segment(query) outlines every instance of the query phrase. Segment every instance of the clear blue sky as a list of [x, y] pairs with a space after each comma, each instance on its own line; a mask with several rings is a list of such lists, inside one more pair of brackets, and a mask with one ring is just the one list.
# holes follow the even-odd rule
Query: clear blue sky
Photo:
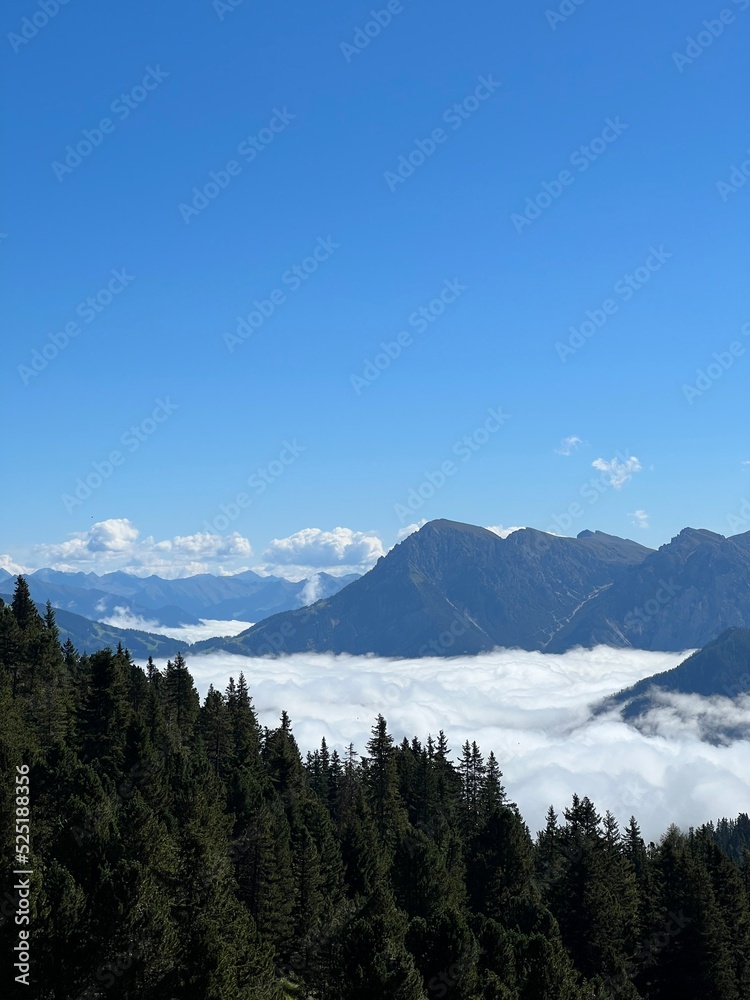
[[[24, 560], [38, 542], [57, 543], [103, 520], [125, 518], [155, 540], [200, 533], [239, 492], [253, 497], [229, 527], [251, 541], [256, 565], [269, 542], [311, 528], [374, 532], [387, 548], [407, 521], [445, 517], [488, 525], [552, 526], [553, 518], [581, 501], [569, 533], [591, 526], [658, 545], [688, 523], [728, 533], [726, 518], [750, 492], [747, 396], [750, 360], [747, 230], [750, 185], [721, 194], [716, 185], [747, 159], [749, 9], [728, 0], [721, 34], [689, 61], [675, 58], [724, 8], [701, 0], [657, 7], [642, 0], [620, 7], [588, 0], [565, 19], [548, 17], [548, 5], [396, 1], [367, 46], [353, 49], [374, 5], [178, 2], [107, 4], [70, 0], [45, 23], [39, 4], [24, 0], [2, 12], [7, 107], [2, 172], [5, 357], [1, 387], [5, 411], [2, 551]], [[642, 469], [592, 503], [580, 495], [588, 479], [612, 476], [591, 466], [636, 456]], [[247, 488], [248, 477], [277, 458], [287, 440], [305, 449], [262, 494]], [[444, 485], [407, 519], [394, 509], [447, 460], [455, 464]], [[74, 506], [61, 500], [115, 449], [123, 461], [86, 500]], [[224, 334], [276, 289], [278, 302], [248, 339], [226, 345]], [[609, 298], [607, 322], [563, 361], [558, 346]], [[740, 340], [732, 365], [689, 402], [682, 387]], [[483, 426], [492, 407], [511, 416], [465, 461], [453, 444]], [[74, 321], [80, 332], [39, 371], [29, 375], [33, 354]], [[403, 330], [402, 352], [374, 381], [351, 382]], [[234, 161], [226, 186], [198, 212], [189, 209], [195, 192]], [[628, 296], [618, 281], [654, 259], [651, 248], [665, 250], [646, 285]], [[528, 225], [515, 221], [546, 184], [558, 196]], [[429, 325], [408, 318], [443, 291], [451, 301]], [[407, 179], [394, 179], [418, 141], [430, 153]], [[112, 281], [119, 291], [95, 317], [83, 304]], [[99, 143], [78, 163], [65, 157], [87, 131]], [[304, 281], [290, 272], [317, 248], [322, 261]], [[148, 422], [159, 398], [178, 406], [161, 424]], [[554, 452], [566, 436], [582, 440], [568, 457]], [[141, 443], [122, 436], [145, 420]], [[635, 510], [645, 512], [650, 528], [632, 524]], [[111, 275], [123, 269], [132, 277], [124, 288]]]

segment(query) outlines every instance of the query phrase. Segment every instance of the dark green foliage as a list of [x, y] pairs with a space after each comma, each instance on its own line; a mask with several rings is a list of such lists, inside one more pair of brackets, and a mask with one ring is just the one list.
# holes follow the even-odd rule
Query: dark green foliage
[[[20, 577], [12, 606], [0, 606], [0, 867], [4, 884], [10, 885], [14, 843], [12, 781], [17, 764], [29, 764], [32, 795], [31, 913], [34, 933], [33, 980], [24, 994], [37, 1000], [463, 1000], [743, 1000], [750, 996], [750, 824], [745, 814], [684, 834], [672, 828], [657, 846], [646, 847], [634, 817], [621, 832], [615, 817], [576, 795], [560, 821], [552, 809], [535, 842], [503, 787], [499, 761], [466, 741], [455, 764], [444, 734], [395, 744], [381, 715], [361, 759], [352, 745], [342, 757], [324, 741], [303, 760], [286, 712], [275, 729], [261, 731], [243, 674], [221, 693], [212, 687], [201, 705], [186, 662], [179, 653], [162, 673], [151, 660], [142, 671], [123, 647], [81, 656], [69, 641], [61, 646], [53, 610], [39, 615]], [[6, 954], [18, 938], [4, 908], [0, 913], [0, 942]]]

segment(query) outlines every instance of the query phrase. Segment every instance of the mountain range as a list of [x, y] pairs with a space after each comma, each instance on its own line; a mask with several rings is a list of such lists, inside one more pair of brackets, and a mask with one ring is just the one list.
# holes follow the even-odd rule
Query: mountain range
[[[154, 575], [143, 578], [121, 571], [98, 575], [94, 573], [68, 572], [45, 568], [28, 574], [26, 578], [32, 598], [41, 603], [48, 601], [55, 607], [98, 622], [113, 617], [129, 616], [166, 627], [197, 624], [200, 619], [256, 622], [272, 614], [293, 609], [331, 595], [356, 578], [356, 574], [337, 578], [323, 572], [297, 583], [273, 576], [264, 577], [250, 570], [231, 576], [202, 574], [186, 578], [167, 580]], [[16, 578], [5, 570], [0, 570], [0, 590], [12, 591]]]
[[[336, 578], [323, 574], [298, 583], [248, 572], [223, 578], [205, 574], [184, 579], [139, 578], [119, 571], [101, 576], [44, 569], [27, 576], [32, 597], [39, 602], [49, 600], [58, 611], [58, 623], [78, 648], [90, 650], [121, 641], [136, 655], [168, 656], [180, 649], [195, 653], [227, 651], [250, 655], [326, 652], [394, 657], [467, 656], [501, 647], [561, 653], [578, 646], [606, 645], [647, 650], [679, 651], [707, 647], [728, 629], [750, 628], [750, 532], [728, 538], [707, 530], [687, 528], [657, 550], [598, 531], [583, 531], [574, 539], [525, 528], [503, 538], [491, 530], [454, 521], [438, 520], [428, 523], [393, 548], [364, 576]], [[189, 644], [153, 633], [152, 620], [163, 626], [193, 624], [199, 619], [260, 621], [237, 635]], [[101, 622], [124, 611], [143, 621], [145, 630], [122, 629]], [[13, 576], [0, 570], [0, 587], [10, 593]]]
[[205, 640], [191, 647], [196, 652], [224, 650], [254, 655], [311, 651], [399, 657], [471, 655], [501, 646], [560, 653], [577, 646], [607, 645], [676, 652], [706, 645], [727, 628], [750, 626], [750, 532], [727, 538], [707, 530], [687, 528], [657, 550], [597, 531], [583, 531], [575, 538], [557, 536], [525, 527], [503, 538], [486, 528], [445, 520], [431, 521], [390, 550], [368, 573], [309, 607], [276, 614], [231, 638]]

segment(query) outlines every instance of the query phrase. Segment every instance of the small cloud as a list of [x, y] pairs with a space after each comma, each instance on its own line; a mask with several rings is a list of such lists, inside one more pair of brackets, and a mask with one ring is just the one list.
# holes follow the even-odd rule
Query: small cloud
[[629, 514], [635, 526], [645, 529], [649, 527], [649, 515], [645, 510], [639, 509]]
[[750, 468], [750, 460], [744, 460], [740, 463], [743, 467]]
[[323, 596], [324, 590], [320, 574], [316, 574], [309, 578], [305, 584], [300, 595], [303, 607], [317, 602]]
[[502, 538], [506, 538], [513, 533], [520, 530], [524, 530], [524, 526], [515, 526], [506, 528], [501, 525], [499, 526], [485, 526], [486, 530], [490, 531]]
[[585, 443], [580, 437], [573, 435], [562, 439], [559, 446], [555, 449], [555, 453], [564, 456], [569, 456], [581, 446]]
[[14, 561], [13, 557], [7, 554], [2, 554], [0, 557], [0, 568], [14, 575], [21, 574], [26, 574], [32, 571]]
[[[123, 606], [115, 606], [112, 613], [106, 617], [100, 619], [101, 623], [122, 629], [126, 629], [150, 632], [159, 634], [160, 626], [158, 621], [154, 619], [148, 619], [142, 616], [137, 615], [131, 610]], [[97, 605], [96, 610], [98, 611], [103, 610]]]
[[622, 461], [615, 457], [608, 461], [602, 458], [598, 458], [592, 462], [592, 467], [602, 472], [603, 478], [608, 485], [616, 489], [621, 489], [623, 485], [629, 481], [634, 473], [641, 471], [642, 467], [638, 457], [632, 456]]
[[422, 519], [420, 522], [407, 525], [399, 530], [396, 537], [396, 541], [399, 542], [417, 531], [427, 523], [427, 519]]

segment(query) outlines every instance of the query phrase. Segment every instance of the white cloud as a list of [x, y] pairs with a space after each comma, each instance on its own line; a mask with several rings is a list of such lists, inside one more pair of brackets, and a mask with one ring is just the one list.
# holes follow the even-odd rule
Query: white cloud
[[513, 533], [520, 530], [524, 530], [523, 526], [515, 526], [506, 528], [500, 525], [501, 526], [485, 526], [487, 530], [491, 531], [503, 539], [506, 538]]
[[728, 746], [737, 738], [737, 733], [744, 733], [744, 739], [750, 738], [750, 695], [745, 694], [733, 699], [721, 696], [708, 698], [695, 695], [654, 689], [651, 694], [651, 704], [647, 712], [636, 721], [639, 730], [647, 735], [677, 740], [686, 734], [697, 739], [709, 739]]
[[315, 574], [308, 579], [301, 593], [300, 598], [304, 607], [316, 602], [322, 596], [323, 592], [322, 582], [319, 574]]
[[338, 527], [329, 532], [318, 528], [305, 528], [285, 538], [273, 539], [263, 555], [267, 563], [262, 567], [264, 571], [299, 579], [321, 570], [336, 575], [355, 572], [365, 573], [385, 552], [381, 539], [372, 532], [358, 532], [348, 528]]
[[632, 478], [633, 474], [641, 471], [642, 467], [638, 457], [632, 456], [621, 461], [616, 457], [608, 461], [598, 457], [592, 463], [592, 467], [603, 472], [603, 478], [609, 486], [619, 489]]
[[127, 608], [118, 606], [110, 616], [99, 620], [104, 624], [124, 629], [135, 629], [169, 637], [191, 643], [217, 637], [234, 636], [251, 627], [253, 623], [235, 620], [224, 621], [220, 620], [200, 619], [198, 624], [171, 626], [162, 626], [158, 621], [138, 616]]
[[407, 525], [399, 530], [396, 537], [396, 541], [400, 542], [410, 535], [418, 531], [427, 523], [427, 519], [422, 519], [421, 521]]
[[578, 436], [572, 435], [562, 439], [559, 446], [555, 449], [555, 453], [564, 456], [570, 456], [579, 447], [584, 444], [583, 440]]
[[139, 531], [128, 518], [120, 518], [97, 522], [85, 531], [74, 533], [67, 541], [56, 544], [40, 544], [35, 550], [43, 565], [66, 571], [85, 571], [106, 572], [118, 569], [140, 576], [157, 574], [165, 578], [177, 578], [207, 572], [237, 572], [246, 567], [236, 565], [238, 560], [245, 560], [252, 555], [252, 548], [248, 540], [236, 532], [226, 535], [203, 532], [156, 541], [152, 535], [141, 539]]
[[199, 532], [188, 536], [176, 536], [170, 540], [153, 543], [153, 550], [158, 553], [187, 554], [195, 558], [213, 558], [225, 555], [248, 557], [252, 554], [252, 547], [247, 539], [235, 532], [227, 536]]
[[48, 560], [60, 559], [75, 562], [92, 562], [101, 558], [100, 554], [115, 554], [130, 553], [140, 533], [127, 518], [122, 519], [111, 519], [95, 523], [88, 531], [75, 533], [68, 541], [59, 544], [41, 545], [36, 548]]
[[0, 569], [3, 569], [14, 575], [21, 574], [27, 574], [30, 570], [16, 562], [10, 554], [0, 555]]
[[632, 520], [633, 524], [640, 528], [645, 529], [649, 527], [649, 515], [644, 509], [637, 509], [629, 514]]
[[[623, 824], [635, 813], [647, 839], [656, 839], [672, 821], [684, 828], [746, 809], [750, 741], [720, 747], [701, 742], [699, 716], [705, 716], [707, 703], [717, 718], [727, 714], [728, 701], [675, 695], [648, 715], [644, 732], [626, 724], [614, 710], [594, 717], [590, 705], [642, 678], [676, 666], [688, 653], [657, 653], [599, 647], [593, 650], [575, 650], [561, 656], [511, 650], [454, 659], [389, 660], [380, 658], [302, 654], [274, 659], [250, 658], [221, 654], [188, 658], [189, 666], [203, 695], [211, 682], [221, 689], [242, 670], [251, 681], [251, 692], [263, 725], [274, 726], [283, 708], [287, 709], [303, 753], [318, 746], [323, 736], [341, 752], [351, 739], [362, 754], [376, 715], [382, 711], [396, 740], [446, 731], [454, 756], [465, 739], [476, 740], [485, 756], [495, 750], [510, 797], [518, 803], [533, 833], [543, 826], [546, 807], [552, 803], [558, 811], [569, 805], [572, 794], [589, 795], [601, 812], [609, 807]], [[750, 698], [731, 706], [731, 722], [750, 725]]]

